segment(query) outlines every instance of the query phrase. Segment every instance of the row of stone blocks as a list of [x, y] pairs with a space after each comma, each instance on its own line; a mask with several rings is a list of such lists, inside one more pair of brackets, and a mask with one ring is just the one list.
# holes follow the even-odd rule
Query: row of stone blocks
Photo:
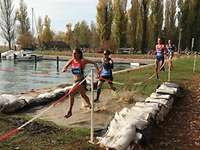
[[97, 137], [98, 140], [101, 147], [110, 148], [118, 150], [124, 150], [131, 149], [131, 145], [141, 142], [143, 140], [148, 139], [149, 133], [151, 133], [152, 128], [155, 124], [159, 125], [159, 122], [163, 121], [165, 117], [171, 109], [174, 102], [175, 97], [176, 97], [181, 94], [180, 93], [180, 86], [174, 83], [165, 82], [155, 90], [157, 91], [153, 93], [149, 96], [151, 97], [146, 98], [144, 102], [136, 102], [135, 106], [129, 109], [127, 108], [123, 108], [120, 112], [116, 112], [114, 117], [110, 123], [107, 132], [101, 137]]
[[60, 88], [50, 92], [42, 93], [34, 97], [32, 96], [13, 95], [9, 94], [4, 94], [0, 95], [0, 112], [3, 113], [7, 114], [9, 113], [13, 113], [37, 106], [38, 106], [49, 103], [53, 101], [59, 100], [61, 98], [66, 94], [71, 87], [71, 86], [64, 88]]

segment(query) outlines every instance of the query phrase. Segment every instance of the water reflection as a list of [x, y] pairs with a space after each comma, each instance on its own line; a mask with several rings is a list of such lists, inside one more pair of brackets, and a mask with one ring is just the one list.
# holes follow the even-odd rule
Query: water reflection
[[[36, 63], [32, 62], [19, 62], [15, 61], [2, 60], [0, 63], [0, 93], [10, 93], [15, 94], [26, 91], [30, 91], [32, 89], [44, 88], [66, 83], [70, 84], [73, 82], [72, 78], [72, 74], [70, 73], [70, 69], [65, 73], [61, 73], [61, 67], [67, 62], [63, 61], [59, 61], [60, 71], [57, 67], [57, 61], [50, 61], [46, 60], [40, 61]], [[124, 69], [129, 67], [129, 64], [116, 64], [115, 66], [116, 70], [119, 70]], [[87, 65], [86, 70], [86, 74], [90, 72], [90, 69], [94, 67], [91, 65]]]

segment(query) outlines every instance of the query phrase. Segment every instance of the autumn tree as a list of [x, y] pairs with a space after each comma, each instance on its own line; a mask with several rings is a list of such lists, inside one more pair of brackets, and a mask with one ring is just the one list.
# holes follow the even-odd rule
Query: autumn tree
[[179, 18], [179, 30], [182, 30], [182, 39], [184, 39], [184, 43], [183, 41], [181, 44], [182, 49], [188, 48], [189, 50], [191, 47], [191, 42], [192, 38], [195, 38], [195, 47], [198, 49], [200, 46], [198, 46], [198, 40], [200, 37], [200, 32], [199, 34], [200, 28], [199, 30], [200, 22], [200, 18], [199, 14], [200, 10], [200, 1], [198, 0], [179, 0], [180, 15]]
[[3, 39], [5, 39], [8, 43], [9, 49], [13, 48], [12, 47], [12, 42], [14, 41], [15, 35], [15, 16], [13, 2], [12, 0], [0, 0], [0, 27], [2, 31], [2, 35]]
[[97, 18], [96, 16], [97, 24], [97, 29], [100, 42], [100, 46], [103, 48], [108, 48], [108, 44], [111, 36], [111, 28], [113, 17], [113, 11], [112, 0], [99, 0], [97, 7]]
[[16, 19], [19, 23], [19, 25], [17, 27], [17, 31], [18, 35], [17, 40], [17, 45], [18, 43], [21, 47], [22, 48], [32, 48], [33, 46], [33, 36], [30, 31], [30, 23], [27, 11], [27, 7], [24, 1], [25, 0], [21, 0], [20, 2], [20, 6], [18, 10], [16, 12]]
[[141, 35], [142, 33], [141, 46], [141, 52], [144, 53], [145, 53], [145, 51], [147, 48], [147, 30], [148, 32], [147, 25], [148, 21], [149, 9], [149, 0], [141, 0], [140, 8], [141, 18], [142, 31]]
[[98, 47], [99, 47], [99, 39], [96, 26], [94, 22], [91, 22], [90, 28], [91, 34], [90, 43], [90, 47], [94, 49]]
[[160, 37], [162, 32], [163, 18], [163, 1], [161, 0], [154, 0], [150, 2], [150, 12], [151, 10], [149, 21], [150, 30], [148, 31], [150, 32], [149, 41], [150, 42], [149, 47], [154, 48], [158, 37]]
[[60, 31], [54, 35], [53, 40], [56, 41], [61, 41], [65, 42], [65, 32]]
[[42, 38], [43, 26], [42, 19], [43, 18], [39, 17], [36, 25], [37, 34], [36, 39], [38, 47], [41, 48], [42, 46]]
[[74, 36], [74, 34], [72, 30], [72, 24], [70, 23], [69, 22], [66, 26], [65, 39], [66, 45], [67, 43], [70, 47], [72, 49], [76, 47], [77, 47], [78, 43], [76, 43]]
[[127, 1], [125, 0], [114, 0], [113, 9], [114, 15], [112, 28], [112, 32], [115, 43], [116, 41], [117, 47], [117, 48], [122, 47], [126, 47], [127, 41], [127, 24], [128, 18], [126, 10]]
[[89, 43], [91, 36], [90, 28], [89, 27], [85, 21], [80, 21], [82, 22], [77, 22], [79, 23], [75, 24], [74, 29], [74, 36], [76, 40], [79, 44], [80, 47], [86, 47], [86, 48], [90, 47], [90, 43]]
[[194, 4], [195, 4], [193, 8], [194, 12], [192, 13], [196, 13], [193, 15], [195, 15], [193, 24], [192, 33], [192, 37], [195, 39], [194, 44], [194, 50], [200, 51], [200, 26], [199, 28], [200, 24], [200, 1], [198, 0], [196, 0]]
[[42, 34], [41, 40], [43, 45], [43, 46], [47, 47], [48, 45], [47, 46], [48, 42], [49, 42], [53, 40], [53, 32], [51, 30], [51, 23], [50, 19], [46, 14], [44, 21], [43, 29]]
[[171, 39], [174, 43], [176, 40], [177, 34], [176, 19], [176, 1], [174, 0], [167, 0], [165, 4], [166, 9], [165, 10], [165, 17], [164, 26], [166, 30], [166, 37], [167, 39]]
[[133, 47], [137, 49], [138, 44], [136, 43], [139, 43], [140, 32], [139, 34], [138, 30], [141, 26], [139, 19], [140, 19], [140, 7], [139, 0], [132, 0], [131, 3], [131, 7], [129, 11], [128, 12], [129, 15], [128, 20], [129, 20], [128, 25], [128, 30], [127, 28], [128, 32], [127, 35], [128, 45], [131, 47]]

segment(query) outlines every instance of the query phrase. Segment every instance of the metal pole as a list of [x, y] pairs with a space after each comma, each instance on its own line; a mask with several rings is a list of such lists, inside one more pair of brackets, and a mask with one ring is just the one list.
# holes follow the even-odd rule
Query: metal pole
[[180, 54], [180, 49], [181, 39], [181, 35], [182, 29], [180, 29], [179, 34], [178, 49], [178, 53]]
[[93, 84], [94, 78], [93, 70], [91, 70], [91, 128], [90, 139], [90, 143], [94, 143], [94, 88]]
[[34, 8], [32, 8], [32, 34], [34, 37], [34, 22], [33, 24], [34, 20], [33, 16], [34, 10]]

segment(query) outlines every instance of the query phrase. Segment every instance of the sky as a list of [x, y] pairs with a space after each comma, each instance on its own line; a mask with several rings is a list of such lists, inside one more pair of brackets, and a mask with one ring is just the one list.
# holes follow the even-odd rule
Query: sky
[[[90, 25], [92, 21], [96, 22], [96, 7], [98, 3], [99, 0], [24, 0], [25, 4], [27, 5], [27, 9], [30, 20], [31, 25], [32, 23], [32, 7], [34, 11], [35, 20], [37, 21], [38, 17], [40, 17], [44, 20], [44, 16], [48, 15], [51, 20], [51, 28], [54, 32], [65, 31], [66, 29], [66, 24], [71, 23], [74, 25], [79, 21], [83, 21], [84, 20]], [[19, 8], [19, 4], [20, 0], [13, 0], [13, 3], [15, 8]], [[35, 22], [34, 24], [34, 34], [36, 31]], [[1, 45], [3, 41], [1, 37], [0, 40]], [[129, 5], [130, 7], [130, 0], [128, 0]]]
[[[30, 22], [32, 21], [31, 17], [32, 15], [31, 11], [33, 7], [34, 13], [37, 22], [37, 18], [40, 17], [44, 18], [46, 14], [47, 15], [48, 15], [51, 20], [51, 25], [52, 29], [56, 32], [61, 31], [65, 31], [67, 22], [68, 23], [72, 23], [73, 25], [80, 21], [84, 20], [88, 22], [89, 25], [91, 22], [96, 20], [96, 8], [98, 1], [99, 0], [24, 0], [27, 6], [27, 9], [29, 14]], [[16, 9], [17, 7], [18, 9], [20, 0], [14, 0], [14, 3]]]

